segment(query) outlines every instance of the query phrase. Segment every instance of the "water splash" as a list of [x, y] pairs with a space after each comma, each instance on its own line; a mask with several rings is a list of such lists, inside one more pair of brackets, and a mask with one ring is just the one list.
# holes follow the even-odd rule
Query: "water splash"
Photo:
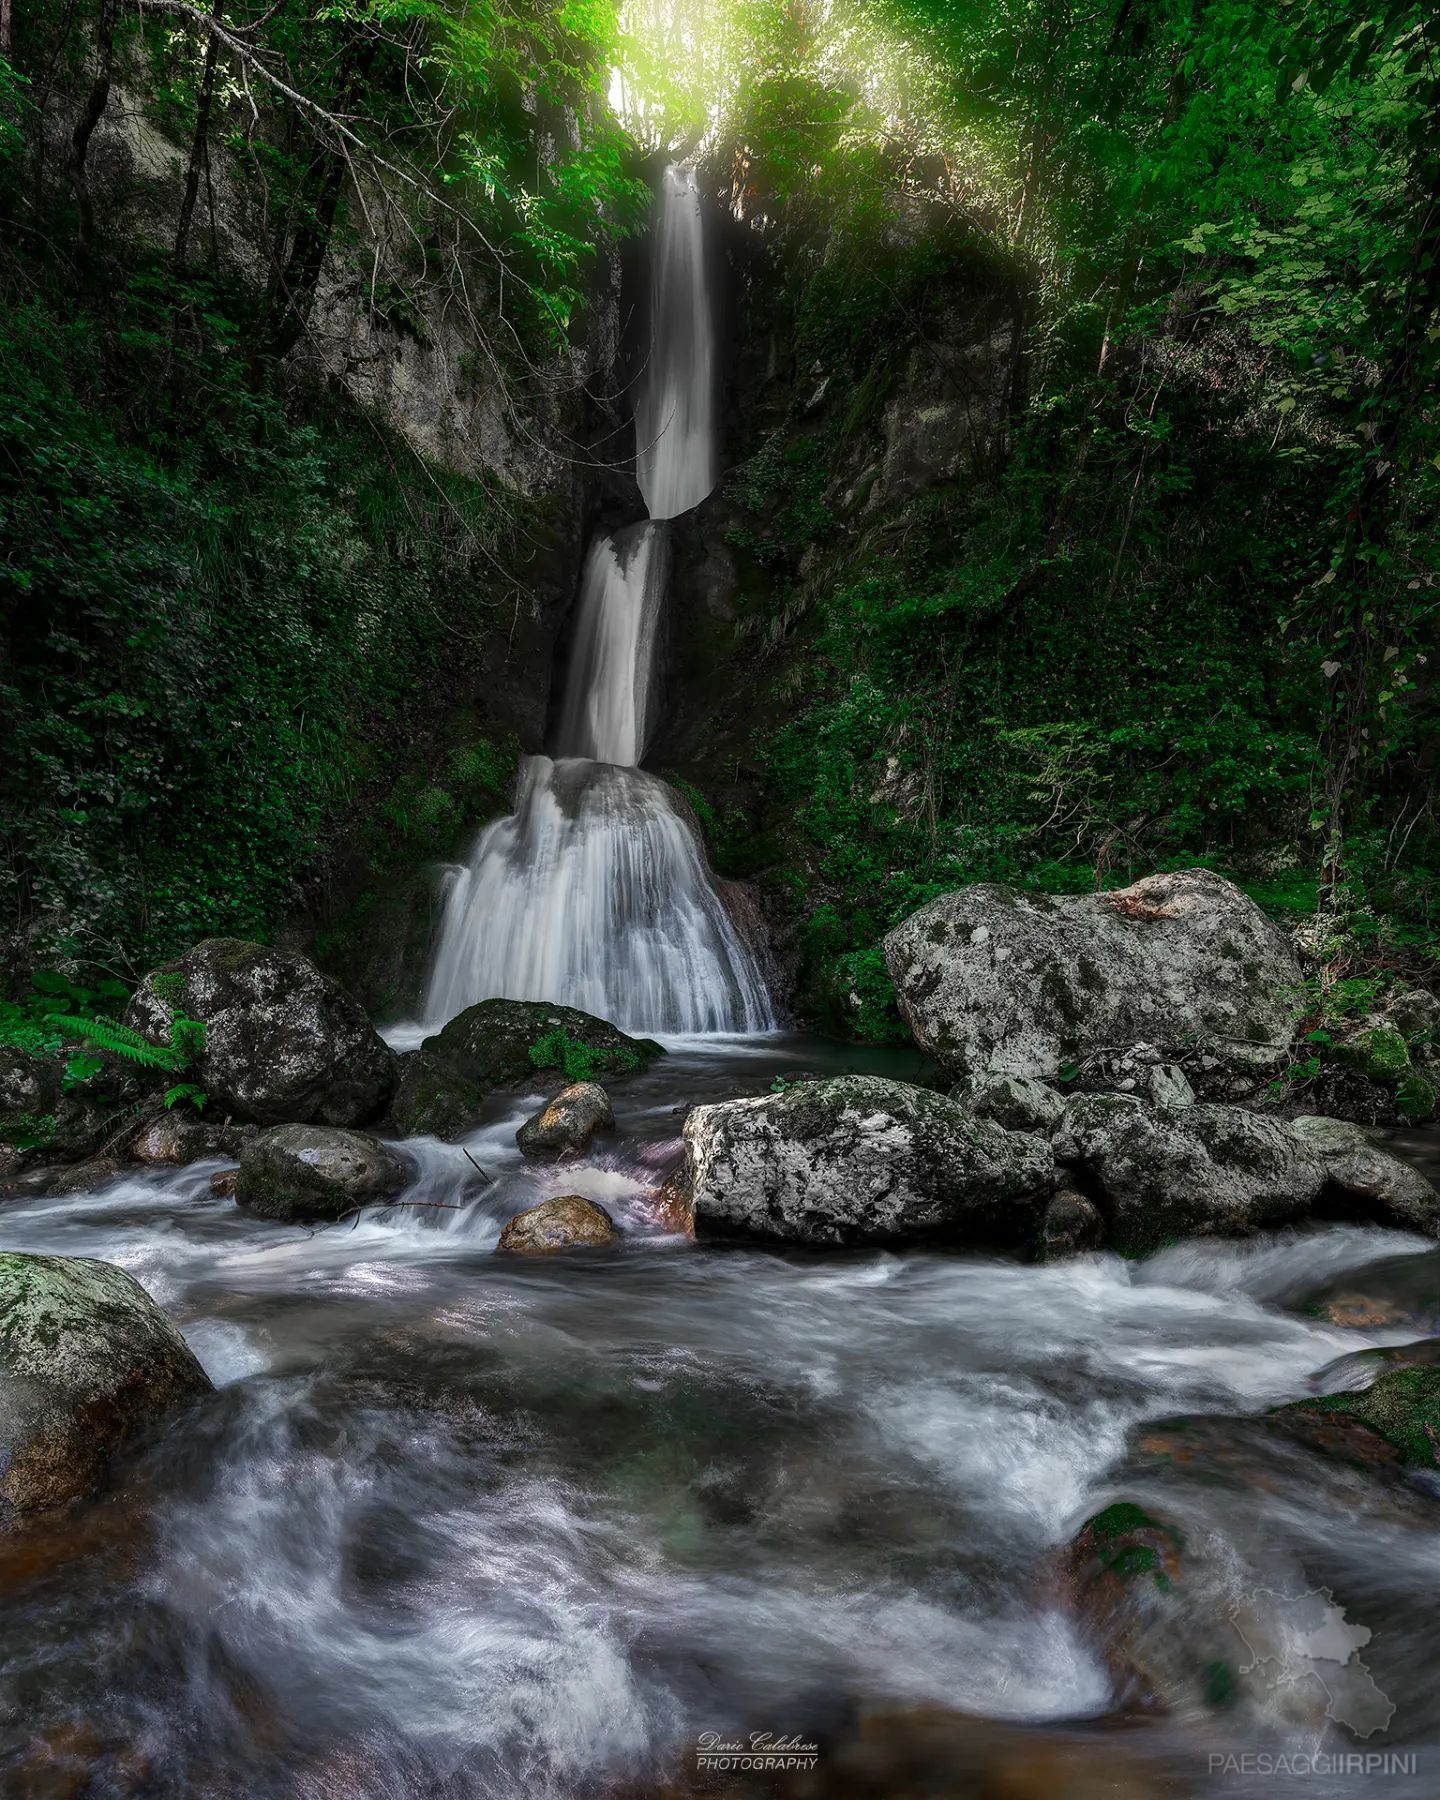
[[517, 811], [485, 828], [471, 861], [450, 886], [426, 1012], [435, 1021], [447, 1019], [482, 997], [549, 998], [600, 1015], [631, 1031], [680, 1033], [765, 1030], [773, 1023], [768, 997], [753, 956], [728, 915], [708, 876], [695, 836], [665, 784], [642, 771], [580, 760], [533, 757], [524, 761]]

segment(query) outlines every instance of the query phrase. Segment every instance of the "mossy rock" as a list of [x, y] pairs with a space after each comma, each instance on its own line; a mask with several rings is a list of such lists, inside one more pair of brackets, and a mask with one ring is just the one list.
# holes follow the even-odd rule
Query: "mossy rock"
[[1430, 1469], [1440, 1466], [1440, 1366], [1418, 1366], [1390, 1370], [1364, 1389], [1304, 1400], [1276, 1409], [1276, 1416], [1335, 1415], [1360, 1423], [1398, 1452], [1409, 1465]]
[[1411, 1068], [1409, 1048], [1402, 1033], [1391, 1025], [1382, 1025], [1367, 1030], [1336, 1046], [1334, 1054], [1342, 1064], [1370, 1080], [1385, 1083], [1399, 1082]]
[[176, 1327], [134, 1278], [112, 1265], [92, 1259], [0, 1253], [0, 1531], [31, 1513], [62, 1505], [91, 1493], [103, 1478], [112, 1455], [183, 1399], [209, 1391], [211, 1383]]
[[486, 1089], [520, 1086], [534, 1082], [539, 1071], [556, 1070], [569, 1082], [605, 1077], [612, 1080], [636, 1072], [664, 1052], [653, 1040], [633, 1038], [607, 1021], [573, 1008], [539, 1002], [489, 999], [467, 1009], [422, 1044], [421, 1051]]

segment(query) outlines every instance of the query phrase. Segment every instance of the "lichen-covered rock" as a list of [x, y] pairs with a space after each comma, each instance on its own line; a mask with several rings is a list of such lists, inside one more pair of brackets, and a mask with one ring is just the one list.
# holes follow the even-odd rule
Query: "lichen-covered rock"
[[1059, 1121], [1066, 1105], [1063, 1097], [1044, 1083], [1021, 1076], [1008, 1075], [995, 1078], [969, 1094], [961, 1087], [951, 1096], [980, 1115], [992, 1119], [1004, 1129], [1013, 1131], [1049, 1133]]
[[368, 1134], [334, 1128], [288, 1124], [255, 1135], [242, 1149], [235, 1191], [237, 1201], [258, 1215], [277, 1220], [335, 1220], [362, 1206], [391, 1200], [400, 1194], [411, 1178], [411, 1167], [404, 1157]]
[[556, 1195], [511, 1218], [502, 1231], [498, 1246], [501, 1250], [527, 1254], [548, 1254], [571, 1248], [600, 1246], [616, 1241], [619, 1235], [609, 1214], [595, 1203], [579, 1195]]
[[100, 1483], [111, 1455], [183, 1399], [209, 1390], [209, 1380], [177, 1329], [132, 1276], [104, 1262], [88, 1259], [0, 1253], [0, 1530], [14, 1524], [18, 1517], [88, 1495]]
[[1156, 1108], [1129, 1095], [1081, 1094], [1070, 1101], [1051, 1141], [1058, 1159], [1086, 1170], [1091, 1192], [1098, 1190], [1113, 1246], [1127, 1253], [1145, 1253], [1169, 1242], [1201, 1235], [1247, 1235], [1303, 1216], [1319, 1198], [1326, 1181], [1326, 1163], [1281, 1121], [1233, 1107], [1205, 1103], [1186, 1108]]
[[1120, 892], [1058, 897], [985, 883], [936, 898], [887, 935], [884, 949], [901, 1008], [915, 1036], [953, 1078], [975, 1086], [1000, 1073], [1047, 1080], [1140, 1043], [1155, 1047], [1158, 1061], [1182, 1064], [1199, 1092], [1234, 1094], [1250, 1090], [1285, 1066], [1300, 1010], [1301, 968], [1292, 943], [1238, 888], [1210, 871], [1200, 869], [1149, 877]]
[[1440, 1238], [1440, 1194], [1416, 1168], [1372, 1142], [1364, 1128], [1351, 1122], [1308, 1115], [1290, 1121], [1290, 1131], [1323, 1159], [1328, 1182], [1347, 1197], [1346, 1210], [1361, 1215], [1369, 1214], [1379, 1222]]
[[377, 1118], [388, 1104], [395, 1080], [394, 1057], [355, 1001], [304, 957], [242, 940], [212, 939], [197, 945], [173, 963], [146, 976], [127, 1008], [124, 1021], [155, 1043], [169, 1043], [172, 1017], [179, 1014], [202, 1021], [206, 1035], [193, 1078], [208, 1091], [213, 1112], [263, 1124], [289, 1122], [349, 1126]]
[[394, 1128], [406, 1135], [432, 1135], [454, 1141], [479, 1125], [486, 1096], [495, 1091], [533, 1083], [547, 1071], [557, 1071], [573, 1084], [603, 1075], [610, 1082], [640, 1070], [663, 1051], [654, 1041], [633, 1038], [606, 1021], [571, 1007], [491, 998], [466, 1009], [402, 1060], [399, 1081], [389, 1118]]
[[1042, 1260], [1052, 1261], [1098, 1249], [1104, 1245], [1107, 1230], [1104, 1218], [1093, 1202], [1073, 1189], [1060, 1189], [1047, 1204], [1042, 1223], [1040, 1248]]
[[524, 1122], [515, 1135], [517, 1144], [525, 1156], [534, 1160], [551, 1161], [580, 1154], [599, 1131], [613, 1128], [615, 1121], [609, 1098], [604, 1088], [593, 1082], [580, 1082], [565, 1088], [543, 1108]]
[[854, 1075], [799, 1085], [784, 1092], [693, 1108], [685, 1123], [685, 1180], [698, 1233], [742, 1233], [823, 1245], [937, 1236], [960, 1242], [1017, 1247], [1035, 1242], [1052, 1182], [1053, 1162], [1047, 1143], [1037, 1136], [1016, 1134], [929, 1090], [871, 1076]]

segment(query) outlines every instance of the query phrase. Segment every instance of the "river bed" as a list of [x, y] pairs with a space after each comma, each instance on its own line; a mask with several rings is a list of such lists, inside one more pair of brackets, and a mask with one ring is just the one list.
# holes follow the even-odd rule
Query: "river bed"
[[[1440, 1497], [1421, 1492], [1357, 1513], [1352, 1483], [1328, 1483], [1318, 1459], [1240, 1450], [1172, 1495], [1269, 1587], [1326, 1586], [1373, 1635], [1366, 1662], [1397, 1711], [1382, 1739], [1274, 1721], [1119, 1720], [1110, 1678], [1067, 1611], [1054, 1555], [1090, 1513], [1136, 1488], [1123, 1463], [1135, 1425], [1181, 1413], [1244, 1415], [1316, 1391], [1338, 1357], [1417, 1336], [1403, 1324], [1340, 1327], [1304, 1311], [1306, 1297], [1333, 1276], [1440, 1259], [1424, 1239], [1351, 1226], [1179, 1246], [1137, 1263], [1101, 1253], [1043, 1268], [945, 1252], [804, 1253], [692, 1242], [668, 1230], [654, 1200], [687, 1104], [855, 1066], [914, 1080], [918, 1056], [782, 1036], [671, 1041], [667, 1058], [612, 1090], [619, 1127], [581, 1168], [524, 1165], [513, 1132], [543, 1093], [511, 1095], [463, 1146], [411, 1140], [418, 1175], [403, 1204], [317, 1230], [254, 1220], [208, 1188], [216, 1163], [129, 1177], [97, 1193], [3, 1203], [4, 1248], [103, 1257], [132, 1272], [178, 1321], [218, 1389], [168, 1424], [97, 1503], [0, 1546], [3, 1759], [40, 1793], [285, 1796], [597, 1796], [772, 1791], [696, 1774], [696, 1741], [769, 1731], [820, 1745], [813, 1794], [1078, 1792], [1114, 1774], [1123, 1793], [1273, 1792], [1275, 1777], [1244, 1769], [1240, 1756], [1403, 1752], [1381, 1791], [1432, 1793], [1440, 1779], [1440, 1666], [1429, 1646], [1440, 1595]], [[504, 1220], [551, 1192], [597, 1199], [626, 1233], [618, 1247], [532, 1260], [495, 1253]], [[1375, 1792], [1373, 1775], [1307, 1772], [1303, 1793]], [[1051, 1757], [1037, 1787], [997, 1786], [994, 1771]], [[1433, 1164], [1433, 1140], [1417, 1134], [1404, 1147]]]

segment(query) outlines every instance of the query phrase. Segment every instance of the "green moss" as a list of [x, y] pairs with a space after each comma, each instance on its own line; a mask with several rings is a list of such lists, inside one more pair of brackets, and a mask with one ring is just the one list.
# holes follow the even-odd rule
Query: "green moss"
[[1410, 1068], [1410, 1054], [1404, 1036], [1391, 1025], [1376, 1027], [1337, 1047], [1336, 1054], [1339, 1059], [1367, 1078], [1380, 1082], [1399, 1081]]
[[641, 1066], [640, 1056], [626, 1047], [595, 1047], [573, 1039], [563, 1029], [557, 1028], [546, 1033], [529, 1046], [529, 1060], [535, 1068], [559, 1068], [570, 1083], [594, 1080], [605, 1073], [628, 1073]]
[[1398, 1449], [1409, 1463], [1430, 1469], [1440, 1463], [1440, 1367], [1418, 1367], [1396, 1370], [1378, 1377], [1369, 1387], [1359, 1391], [1324, 1396], [1283, 1407], [1280, 1412], [1307, 1411], [1338, 1413], [1358, 1420]]
[[1125, 1533], [1144, 1528], [1156, 1528], [1158, 1523], [1137, 1504], [1123, 1501], [1115, 1503], [1088, 1521], [1085, 1529], [1098, 1539], [1103, 1540], [1117, 1537]]

